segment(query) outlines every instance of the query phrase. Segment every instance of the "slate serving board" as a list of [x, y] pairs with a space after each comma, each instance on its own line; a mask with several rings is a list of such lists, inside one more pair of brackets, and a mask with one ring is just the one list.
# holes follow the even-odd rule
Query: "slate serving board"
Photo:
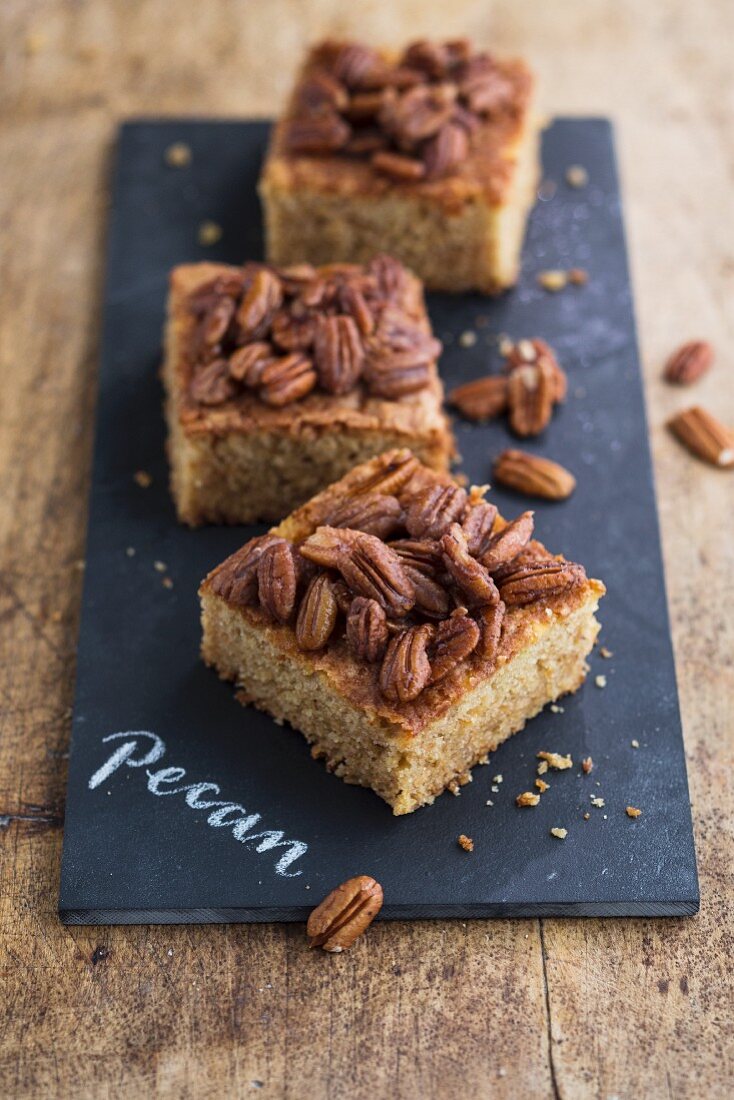
[[[268, 129], [266, 123], [146, 121], [124, 125], [118, 143], [109, 241], [96, 442], [59, 908], [66, 923], [148, 923], [301, 920], [332, 886], [357, 873], [371, 873], [384, 885], [384, 919], [556, 915], [682, 915], [696, 913], [699, 900], [687, 783], [611, 127], [601, 119], [555, 121], [544, 137], [545, 186], [530, 223], [521, 286], [501, 299], [432, 296], [429, 305], [435, 329], [447, 345], [440, 367], [448, 387], [497, 367], [496, 335], [543, 336], [556, 348], [570, 378], [570, 397], [543, 438], [527, 445], [568, 465], [578, 475], [578, 490], [565, 504], [535, 504], [537, 531], [548, 546], [580, 561], [609, 587], [601, 608], [602, 641], [615, 655], [606, 661], [595, 652], [587, 685], [554, 713], [549, 708], [498, 750], [457, 798], [445, 793], [433, 806], [399, 819], [370, 791], [347, 786], [314, 761], [302, 736], [237, 703], [231, 688], [200, 663], [197, 584], [209, 569], [261, 528], [185, 529], [177, 525], [168, 492], [158, 373], [167, 273], [178, 262], [207, 258], [235, 262], [262, 256], [261, 221], [255, 187]], [[484, 427], [456, 423], [464, 470], [473, 482], [487, 482], [492, 457], [512, 441], [500, 420]], [[552, 786], [536, 809], [516, 809], [515, 795], [533, 786], [536, 753], [543, 749], [573, 754], [575, 769], [547, 776]], [[586, 267], [589, 285], [551, 296], [536, 285], [539, 269]], [[166, 166], [163, 152], [174, 140], [189, 144], [193, 163], [183, 170]], [[207, 219], [222, 226], [222, 240], [207, 249], [197, 243], [197, 226]], [[573, 191], [563, 179], [571, 163], [588, 168], [589, 187]], [[505, 515], [520, 512], [528, 502], [500, 489], [493, 495]], [[588, 754], [596, 761], [592, 775], [583, 777], [578, 764]], [[137, 469], [152, 474], [152, 486], [143, 488], [132, 478]], [[457, 847], [460, 832], [475, 839], [472, 855]], [[563, 843], [548, 834], [553, 825], [569, 829]], [[624, 814], [628, 803], [644, 810], [635, 822]], [[458, 340], [463, 332], [477, 333], [474, 347]], [[604, 797], [604, 808], [592, 807], [590, 797]]]

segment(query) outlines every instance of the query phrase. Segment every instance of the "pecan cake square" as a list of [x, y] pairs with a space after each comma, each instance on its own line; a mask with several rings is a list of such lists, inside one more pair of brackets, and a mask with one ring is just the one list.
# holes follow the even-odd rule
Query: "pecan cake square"
[[365, 459], [395, 447], [409, 446], [428, 466], [445, 471], [453, 454], [453, 441], [442, 407], [443, 391], [435, 363], [442, 346], [431, 334], [420, 282], [396, 261], [380, 255], [363, 267], [341, 264], [316, 269], [306, 263], [281, 269], [253, 262], [240, 267], [206, 263], [178, 266], [171, 275], [164, 368], [172, 489], [180, 519], [192, 526], [206, 522], [239, 523], [279, 519]]
[[324, 42], [309, 53], [283, 118], [275, 128], [259, 186], [265, 212], [268, 259], [281, 265], [305, 259], [317, 264], [338, 261], [365, 262], [379, 251], [387, 251], [408, 265], [431, 290], [498, 292], [516, 283], [527, 215], [533, 202], [539, 175], [539, 119], [533, 107], [534, 78], [522, 60], [500, 60], [462, 40], [439, 43], [418, 40], [399, 54], [354, 43]]
[[531, 511], [505, 523], [479, 487], [467, 491], [423, 465], [406, 449], [375, 458], [357, 467], [266, 534], [250, 541], [211, 573], [201, 586], [204, 661], [241, 688], [239, 697], [300, 729], [312, 746], [312, 754], [347, 782], [370, 787], [400, 815], [432, 802], [444, 789], [470, 781], [470, 769], [552, 700], [581, 686], [587, 671], [585, 660], [600, 629], [594, 613], [605, 590], [602, 582], [587, 578], [583, 567], [553, 555], [534, 539]]

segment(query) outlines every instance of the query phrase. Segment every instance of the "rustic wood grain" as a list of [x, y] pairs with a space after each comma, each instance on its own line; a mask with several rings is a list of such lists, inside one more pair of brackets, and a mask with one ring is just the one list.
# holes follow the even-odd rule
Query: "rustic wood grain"
[[[732, 4], [618, 0], [403, 2], [351, 5], [335, 0], [172, 2], [6, 0], [0, 12], [2, 91], [0, 98], [0, 305], [0, 1006], [0, 1093], [11, 1097], [260, 1096], [287, 1097], [725, 1097], [734, 1089], [731, 1017], [734, 634], [733, 478], [693, 462], [666, 434], [663, 421], [689, 398], [660, 382], [660, 363], [683, 338], [708, 337], [719, 349], [718, 362], [695, 396], [734, 423], [732, 302], [734, 201], [731, 184]], [[695, 920], [379, 924], [343, 958], [305, 952], [301, 926], [63, 929], [55, 914], [91, 440], [108, 155], [116, 121], [140, 113], [267, 115], [279, 107], [304, 40], [355, 30], [374, 40], [467, 32], [503, 51], [526, 52], [541, 73], [548, 111], [611, 114], [618, 127], [701, 876], [703, 910]]]

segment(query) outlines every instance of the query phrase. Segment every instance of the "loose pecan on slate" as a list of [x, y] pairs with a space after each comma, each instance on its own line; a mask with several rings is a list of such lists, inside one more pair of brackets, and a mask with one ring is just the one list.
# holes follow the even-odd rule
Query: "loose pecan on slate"
[[526, 495], [535, 496], [550, 500], [562, 500], [568, 498], [575, 489], [576, 479], [565, 467], [547, 458], [530, 454], [516, 449], [508, 449], [498, 456], [493, 467], [493, 473], [496, 481]]
[[274, 619], [285, 624], [290, 618], [295, 607], [297, 583], [297, 570], [292, 547], [285, 539], [278, 538], [263, 550], [258, 563], [257, 572], [259, 601], [264, 610]]
[[466, 419], [479, 422], [491, 419], [505, 411], [507, 403], [508, 380], [504, 375], [480, 378], [455, 388], [449, 395], [449, 402], [458, 409]]
[[533, 364], [526, 364], [515, 369], [509, 375], [507, 392], [510, 426], [519, 435], [525, 437], [537, 435], [544, 431], [551, 419], [554, 400], [554, 381], [552, 372], [544, 360], [540, 360]]
[[679, 413], [668, 421], [668, 427], [684, 446], [698, 457], [714, 466], [723, 467], [734, 467], [734, 432], [702, 407], [695, 406]]
[[397, 703], [409, 702], [416, 698], [430, 682], [431, 668], [427, 653], [427, 647], [433, 633], [433, 627], [424, 624], [401, 632], [390, 640], [380, 671], [379, 683], [383, 695], [390, 700]]
[[565, 372], [558, 361], [554, 351], [547, 342], [539, 338], [525, 338], [512, 345], [505, 358], [505, 369], [510, 372], [518, 367], [529, 364], [535, 364], [542, 360], [549, 370], [552, 377], [552, 391], [553, 401], [557, 403], [564, 401], [567, 393], [567, 377]]
[[331, 580], [326, 573], [320, 573], [312, 579], [300, 604], [295, 630], [297, 643], [301, 649], [308, 651], [317, 650], [326, 645], [332, 634], [337, 619], [338, 607]]
[[346, 634], [348, 642], [357, 657], [362, 660], [372, 663], [382, 658], [388, 641], [388, 631], [385, 613], [380, 604], [372, 598], [356, 597], [352, 602], [347, 615]]
[[347, 950], [372, 922], [382, 906], [383, 898], [382, 888], [371, 876], [359, 875], [342, 884], [329, 894], [310, 914], [306, 929], [310, 947], [322, 947], [325, 951], [336, 953]]

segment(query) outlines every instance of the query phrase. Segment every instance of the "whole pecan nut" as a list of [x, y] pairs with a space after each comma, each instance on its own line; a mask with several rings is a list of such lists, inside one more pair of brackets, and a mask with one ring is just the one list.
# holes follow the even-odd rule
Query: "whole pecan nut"
[[486, 606], [479, 609], [476, 614], [480, 632], [480, 637], [476, 652], [479, 657], [486, 661], [494, 661], [498, 650], [506, 608], [505, 603], [501, 601], [492, 607]]
[[435, 135], [426, 142], [422, 152], [428, 178], [435, 179], [452, 173], [467, 158], [469, 151], [469, 139], [466, 128], [456, 121], [447, 121]]
[[499, 593], [495, 584], [486, 568], [470, 555], [465, 535], [459, 524], [454, 523], [442, 537], [441, 542], [445, 566], [455, 583], [467, 597], [472, 606], [494, 605], [499, 602]]
[[414, 607], [416, 611], [430, 618], [442, 619], [448, 614], [450, 607], [450, 599], [447, 590], [421, 570], [410, 565], [402, 558], [403, 566], [408, 577], [413, 584], [415, 592], [415, 602]]
[[242, 338], [246, 340], [256, 340], [265, 335], [275, 313], [281, 306], [283, 299], [283, 288], [279, 277], [267, 268], [261, 268], [254, 275], [237, 311], [236, 319]]
[[344, 147], [350, 137], [351, 129], [335, 110], [324, 110], [317, 113], [311, 113], [289, 120], [285, 132], [285, 141], [289, 151], [316, 155], [332, 153]]
[[361, 375], [364, 358], [364, 349], [357, 324], [351, 316], [340, 315], [332, 317], [320, 317], [317, 324], [313, 348], [314, 362], [322, 388], [332, 394], [344, 394], [352, 389]]
[[496, 481], [526, 495], [535, 496], [550, 500], [562, 500], [568, 498], [575, 489], [576, 479], [565, 467], [547, 458], [530, 454], [516, 449], [508, 449], [498, 456], [493, 467], [493, 473]]
[[681, 385], [689, 385], [696, 381], [709, 370], [714, 358], [714, 350], [712, 345], [707, 341], [696, 340], [685, 343], [672, 353], [665, 364], [664, 377], [669, 382]]
[[217, 595], [237, 606], [247, 606], [257, 603], [258, 591], [258, 582], [257, 573], [259, 560], [263, 552], [277, 540], [277, 536], [266, 534], [252, 539], [239, 551], [233, 555], [216, 571], [211, 581], [211, 590]]
[[564, 401], [566, 396], [568, 383], [566, 374], [558, 361], [554, 351], [548, 343], [540, 338], [524, 338], [511, 346], [505, 358], [505, 369], [510, 372], [521, 366], [529, 364], [535, 364], [542, 360], [552, 377], [552, 390], [553, 402], [558, 403]]
[[388, 538], [401, 524], [403, 517], [403, 508], [395, 496], [377, 493], [368, 493], [353, 497], [349, 497], [338, 504], [327, 514], [323, 521], [325, 525], [336, 528], [348, 528], [368, 533], [383, 539]]
[[542, 358], [537, 363], [524, 365], [513, 370], [509, 376], [507, 391], [510, 425], [517, 434], [523, 437], [535, 436], [544, 431], [550, 421], [553, 409], [555, 389], [552, 370]]
[[208, 406], [214, 406], [222, 404], [236, 395], [237, 388], [233, 380], [229, 375], [227, 359], [218, 359], [200, 368], [195, 372], [190, 384], [189, 391], [191, 397], [200, 404]]
[[399, 556], [404, 564], [430, 578], [434, 578], [436, 574], [443, 566], [443, 558], [439, 543], [435, 540], [400, 539], [392, 541], [389, 545]]
[[533, 511], [526, 511], [504, 527], [495, 535], [491, 539], [480, 560], [487, 570], [492, 573], [514, 560], [526, 547], [532, 536], [534, 525]]
[[480, 559], [487, 549], [492, 537], [492, 533], [497, 514], [496, 506], [484, 500], [479, 500], [472, 503], [471, 500], [460, 524], [466, 538], [469, 553], [474, 557]]
[[251, 388], [257, 388], [260, 383], [263, 370], [270, 360], [274, 358], [274, 352], [272, 347], [267, 341], [257, 341], [238, 348], [231, 356], [228, 362], [229, 373], [231, 377]]
[[263, 550], [257, 566], [258, 593], [260, 604], [270, 617], [285, 624], [291, 617], [295, 606], [297, 583], [297, 569], [292, 547], [285, 539], [278, 538]]
[[419, 159], [395, 153], [384, 151], [376, 151], [371, 158], [371, 162], [375, 170], [395, 180], [402, 181], [419, 181], [426, 175], [426, 165]]
[[415, 604], [415, 590], [397, 554], [376, 537], [360, 532], [355, 532], [355, 539], [348, 552], [337, 565], [345, 581], [354, 593], [374, 599], [390, 614], [398, 616], [407, 614]]
[[306, 651], [314, 651], [324, 647], [331, 636], [337, 620], [338, 607], [331, 580], [326, 573], [320, 573], [312, 579], [300, 604], [295, 629], [296, 638], [299, 648]]
[[460, 608], [449, 618], [439, 624], [434, 637], [430, 658], [432, 682], [437, 682], [443, 678], [454, 668], [474, 651], [480, 640], [480, 629], [475, 621], [467, 615], [466, 609]]
[[439, 539], [461, 515], [467, 505], [467, 495], [464, 489], [453, 484], [445, 485], [434, 484], [427, 487], [415, 495], [409, 503], [406, 512], [406, 527], [410, 535], [417, 539]]
[[380, 671], [379, 682], [382, 693], [386, 698], [396, 703], [410, 702], [418, 696], [431, 680], [431, 668], [427, 652], [427, 647], [434, 630], [428, 623], [402, 631], [390, 640]]
[[296, 301], [291, 304], [289, 309], [278, 311], [273, 318], [271, 329], [271, 336], [274, 342], [281, 348], [287, 351], [306, 351], [311, 347], [314, 341], [316, 332], [316, 317], [303, 303]]
[[289, 355], [270, 360], [264, 367], [260, 376], [260, 384], [259, 395], [266, 404], [277, 407], [282, 407], [307, 395], [316, 386], [317, 378], [311, 360], [301, 353], [295, 351]]
[[381, 659], [388, 641], [388, 631], [385, 612], [380, 604], [375, 600], [363, 597], [356, 597], [352, 602], [347, 616], [346, 631], [347, 640], [358, 659], [371, 663]]
[[333, 890], [310, 914], [306, 929], [310, 947], [322, 947], [326, 952], [338, 953], [348, 949], [367, 928], [378, 914], [383, 902], [383, 889], [371, 876], [360, 875], [350, 879]]
[[350, 489], [353, 494], [375, 492], [386, 495], [397, 495], [403, 490], [418, 470], [420, 465], [417, 458], [407, 449], [401, 449], [381, 455]]
[[709, 464], [720, 467], [734, 467], [734, 432], [706, 410], [699, 406], [694, 406], [679, 413], [668, 421], [668, 428], [690, 452]]
[[503, 413], [507, 406], [507, 398], [508, 382], [506, 377], [500, 375], [480, 378], [455, 388], [449, 396], [449, 402], [458, 409], [466, 419], [479, 422], [489, 420]]
[[521, 566], [500, 583], [500, 594], [506, 606], [524, 606], [535, 601], [559, 595], [583, 581], [586, 575], [582, 566], [573, 563], [553, 561], [533, 562]]
[[299, 554], [309, 561], [328, 569], [338, 569], [341, 562], [350, 552], [359, 537], [359, 532], [349, 529], [332, 527], [322, 524], [299, 546]]

